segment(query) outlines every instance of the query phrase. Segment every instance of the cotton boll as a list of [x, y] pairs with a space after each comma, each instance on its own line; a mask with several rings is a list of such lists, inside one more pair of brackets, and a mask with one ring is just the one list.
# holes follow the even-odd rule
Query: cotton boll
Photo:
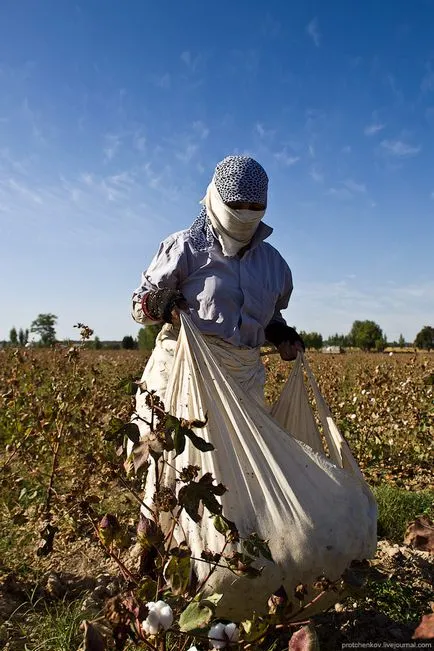
[[142, 627], [147, 635], [156, 635], [159, 629], [160, 619], [159, 612], [154, 608], [150, 609], [147, 617], [142, 623]]
[[142, 625], [143, 630], [149, 635], [156, 635], [161, 627], [166, 631], [170, 627], [173, 622], [173, 612], [171, 607], [163, 601], [160, 600], [156, 602], [148, 602], [146, 605], [149, 611], [148, 616], [143, 622]]
[[225, 633], [230, 643], [231, 642], [236, 642], [238, 641], [240, 632], [239, 629], [235, 623], [230, 623], [225, 626]]
[[225, 635], [225, 625], [222, 623], [218, 623], [210, 627], [208, 637], [214, 649], [224, 649], [227, 645], [227, 639]]
[[[160, 610], [168, 605], [164, 602], [164, 601], [160, 600], [156, 602], [154, 607], [159, 611], [162, 611]], [[154, 602], [149, 602], [152, 603]], [[149, 605], [148, 606], [149, 608]]]
[[173, 613], [172, 609], [169, 605], [165, 604], [164, 606], [160, 608], [159, 612], [160, 624], [165, 631], [169, 629], [173, 622], [174, 616], [173, 618]]
[[210, 627], [208, 637], [214, 649], [220, 649], [226, 647], [226, 639], [224, 634], [225, 632], [225, 625], [221, 623], [218, 623]]

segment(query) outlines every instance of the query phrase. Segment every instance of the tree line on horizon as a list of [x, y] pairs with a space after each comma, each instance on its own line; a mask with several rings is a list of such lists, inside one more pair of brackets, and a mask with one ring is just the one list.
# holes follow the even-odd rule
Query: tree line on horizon
[[[306, 348], [320, 350], [326, 346], [338, 347], [343, 349], [356, 348], [366, 351], [375, 351], [380, 352], [387, 347], [395, 347], [404, 348], [410, 345], [423, 350], [434, 350], [434, 327], [425, 325], [421, 329], [416, 336], [415, 341], [409, 344], [401, 334], [397, 342], [390, 342], [378, 324], [371, 320], [355, 320], [348, 334], [335, 334], [325, 339], [320, 333], [299, 331], [305, 343]], [[22, 347], [33, 345], [44, 347], [52, 346], [57, 343], [71, 343], [70, 341], [58, 342], [55, 328], [58, 316], [50, 313], [41, 313], [31, 324], [29, 329], [21, 329], [11, 328], [9, 337], [9, 341], [0, 342], [3, 346]], [[139, 331], [136, 339], [131, 335], [125, 335], [121, 341], [101, 342], [97, 336], [85, 343], [86, 347], [97, 349], [105, 348], [130, 350], [134, 349], [147, 350], [152, 350], [157, 336], [163, 324], [142, 327]], [[30, 333], [36, 335], [40, 338], [35, 342], [29, 342]]]

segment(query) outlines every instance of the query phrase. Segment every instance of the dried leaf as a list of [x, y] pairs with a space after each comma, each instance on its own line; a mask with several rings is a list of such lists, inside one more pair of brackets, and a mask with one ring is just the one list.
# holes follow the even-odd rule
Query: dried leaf
[[294, 591], [294, 595], [298, 600], [303, 601], [305, 597], [306, 594], [308, 593], [307, 586], [301, 583], [295, 587]]
[[42, 539], [40, 542], [36, 553], [38, 557], [43, 557], [47, 556], [53, 552], [54, 540], [56, 534], [59, 529], [48, 522], [44, 526], [40, 531], [40, 535]]
[[148, 466], [149, 450], [149, 444], [147, 441], [143, 441], [135, 448], [134, 448], [131, 456], [134, 469], [136, 475], [141, 470]]
[[423, 515], [418, 517], [412, 522], [408, 526], [404, 536], [404, 543], [416, 549], [434, 554], [434, 524], [432, 520], [426, 516]]

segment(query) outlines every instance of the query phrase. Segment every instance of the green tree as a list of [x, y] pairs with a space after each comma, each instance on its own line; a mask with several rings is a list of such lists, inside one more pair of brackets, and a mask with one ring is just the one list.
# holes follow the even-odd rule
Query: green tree
[[346, 335], [336, 333], [328, 338], [324, 343], [328, 346], [333, 346], [346, 347], [352, 344], [348, 341], [348, 336]]
[[398, 346], [401, 348], [404, 348], [406, 344], [405, 340], [402, 334], [400, 334], [398, 342]]
[[36, 333], [40, 338], [40, 344], [44, 346], [49, 346], [54, 344], [56, 340], [56, 336], [55, 325], [58, 317], [53, 314], [47, 313], [45, 314], [39, 314], [37, 318], [32, 322], [30, 330], [32, 333]]
[[308, 333], [301, 331], [300, 335], [303, 339], [307, 349], [312, 348], [318, 350], [322, 349], [323, 343], [323, 338], [320, 333], [314, 332]]
[[102, 348], [102, 344], [98, 336], [95, 336], [93, 344], [93, 348], [96, 350], [100, 350]]
[[127, 335], [129, 336], [124, 336], [121, 344], [122, 348], [127, 350], [131, 350], [136, 348], [136, 343], [134, 339], [131, 335]]
[[9, 338], [10, 342], [13, 346], [17, 346], [18, 344], [18, 340], [17, 331], [15, 327], [13, 327], [10, 331]]
[[366, 351], [375, 349], [378, 351], [383, 350], [386, 345], [386, 338], [383, 334], [382, 330], [379, 325], [372, 321], [368, 320], [363, 321], [355, 320], [348, 337], [352, 345]]
[[29, 331], [27, 328], [24, 332], [20, 327], [20, 329], [18, 335], [18, 339], [20, 346], [24, 346], [28, 343]]
[[139, 331], [138, 336], [138, 346], [140, 350], [146, 351], [150, 351], [154, 348], [156, 338], [162, 327], [162, 324], [157, 324], [155, 325], [150, 325], [142, 327]]
[[421, 330], [417, 335], [414, 343], [415, 347], [428, 350], [434, 349], [434, 328], [431, 326], [424, 326]]

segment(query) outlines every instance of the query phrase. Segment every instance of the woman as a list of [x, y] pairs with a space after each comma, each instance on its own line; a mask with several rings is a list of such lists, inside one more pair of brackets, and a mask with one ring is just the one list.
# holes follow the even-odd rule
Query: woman
[[[287, 325], [280, 312], [287, 307], [293, 286], [290, 269], [277, 250], [265, 241], [273, 230], [262, 221], [267, 205], [268, 177], [261, 165], [249, 156], [228, 156], [217, 165], [213, 178], [202, 201], [203, 207], [198, 217], [190, 228], [173, 234], [163, 241], [157, 254], [142, 277], [142, 284], [133, 294], [133, 318], [139, 323], [147, 325], [163, 322], [170, 325], [164, 326], [157, 339], [154, 351], [144, 371], [143, 380], [163, 398], [170, 372], [175, 346], [180, 310], [187, 310], [226, 372], [239, 381], [243, 387], [263, 403], [265, 374], [260, 357], [260, 348], [266, 340], [275, 345], [284, 360], [295, 360], [298, 350], [304, 350], [303, 341], [294, 329]], [[137, 396], [137, 413], [144, 419], [147, 412], [143, 394]]]

